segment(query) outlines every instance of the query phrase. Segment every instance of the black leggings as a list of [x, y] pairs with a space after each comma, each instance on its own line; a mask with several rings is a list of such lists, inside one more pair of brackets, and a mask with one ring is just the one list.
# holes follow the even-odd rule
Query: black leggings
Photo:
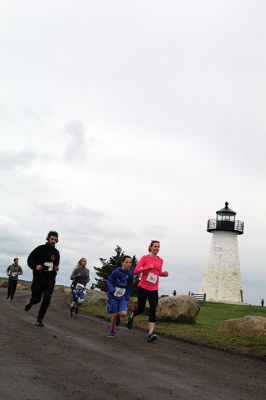
[[139, 286], [138, 289], [138, 307], [136, 311], [134, 311], [134, 316], [138, 315], [142, 313], [143, 313], [147, 299], [148, 299], [150, 307], [149, 320], [149, 322], [155, 323], [156, 319], [156, 310], [158, 302], [158, 290], [146, 290]]
[[8, 283], [7, 300], [10, 296], [11, 299], [13, 299], [16, 289], [17, 285], [17, 282], [19, 281], [9, 278]]

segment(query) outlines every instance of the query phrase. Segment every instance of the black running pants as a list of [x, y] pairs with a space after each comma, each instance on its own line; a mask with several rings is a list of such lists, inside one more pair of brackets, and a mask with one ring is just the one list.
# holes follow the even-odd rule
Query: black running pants
[[46, 312], [49, 306], [54, 289], [55, 281], [55, 279], [47, 279], [38, 278], [34, 277], [31, 288], [32, 292], [32, 295], [30, 301], [32, 304], [36, 304], [40, 302], [42, 300], [38, 315], [38, 319], [43, 319]]
[[14, 279], [9, 278], [8, 283], [7, 299], [9, 298], [13, 299], [14, 295], [16, 290], [17, 284], [18, 281]]
[[156, 319], [156, 310], [158, 303], [158, 290], [147, 290], [139, 286], [138, 289], [138, 307], [136, 311], [134, 311], [134, 316], [143, 313], [147, 299], [149, 301], [150, 309], [149, 318], [149, 322], [155, 323]]

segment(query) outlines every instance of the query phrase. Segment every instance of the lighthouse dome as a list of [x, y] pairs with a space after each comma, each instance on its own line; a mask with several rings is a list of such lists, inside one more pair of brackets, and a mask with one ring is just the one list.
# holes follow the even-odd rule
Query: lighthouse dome
[[226, 201], [225, 203], [225, 207], [217, 211], [216, 210], [216, 214], [225, 215], [236, 215], [236, 212], [231, 209], [227, 206], [230, 204]]

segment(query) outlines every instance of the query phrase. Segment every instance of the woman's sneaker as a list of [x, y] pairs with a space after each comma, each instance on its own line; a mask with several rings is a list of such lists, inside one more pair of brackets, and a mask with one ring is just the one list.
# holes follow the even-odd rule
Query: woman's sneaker
[[111, 330], [111, 332], [110, 330], [108, 334], [107, 337], [111, 338], [115, 337], [115, 332]]
[[148, 342], [152, 342], [157, 340], [157, 335], [155, 333], [151, 333], [153, 334], [148, 335], [148, 339], [147, 340]]

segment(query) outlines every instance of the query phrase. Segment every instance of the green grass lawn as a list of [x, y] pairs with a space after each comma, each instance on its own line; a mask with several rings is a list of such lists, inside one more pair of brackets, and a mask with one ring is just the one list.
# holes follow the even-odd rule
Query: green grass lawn
[[[198, 315], [196, 325], [166, 322], [160, 322], [156, 323], [156, 332], [190, 341], [199, 343], [218, 348], [226, 349], [231, 351], [255, 356], [266, 357], [266, 337], [258, 337], [246, 335], [238, 333], [227, 333], [219, 331], [219, 325], [224, 320], [244, 317], [248, 315], [266, 317], [266, 307], [253, 306], [247, 305], [233, 305], [218, 303], [212, 303], [208, 302], [202, 306]], [[85, 302], [81, 310], [89, 312], [97, 316], [110, 319], [106, 312], [105, 307], [99, 306], [93, 306]], [[134, 326], [147, 329], [147, 316], [137, 316], [134, 321]]]

